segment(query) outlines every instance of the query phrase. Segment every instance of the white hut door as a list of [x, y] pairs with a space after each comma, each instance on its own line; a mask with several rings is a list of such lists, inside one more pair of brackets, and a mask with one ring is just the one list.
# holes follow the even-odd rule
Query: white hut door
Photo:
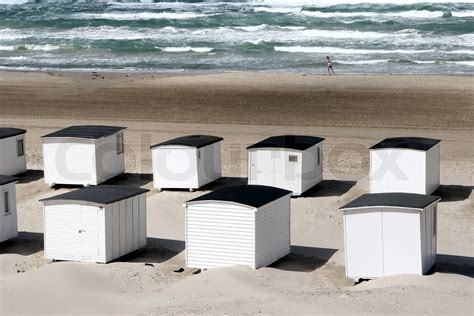
[[273, 151], [265, 150], [260, 150], [256, 152], [256, 157], [255, 162], [251, 162], [257, 164], [257, 171], [256, 178], [258, 184], [267, 185], [274, 185], [274, 166]]
[[99, 251], [99, 245], [98, 241], [99, 237], [98, 231], [99, 219], [98, 213], [99, 211], [98, 207], [88, 206], [83, 205], [81, 208], [81, 228], [79, 232], [80, 238], [80, 244], [81, 250], [82, 260], [97, 260], [100, 254]]

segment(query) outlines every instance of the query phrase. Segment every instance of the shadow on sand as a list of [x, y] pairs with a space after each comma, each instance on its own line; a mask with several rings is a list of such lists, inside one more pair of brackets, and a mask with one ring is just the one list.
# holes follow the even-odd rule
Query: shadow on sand
[[206, 185], [198, 190], [207, 191], [207, 190], [211, 191], [225, 187], [237, 185], [245, 185], [249, 182], [247, 178], [237, 177], [223, 177], [219, 179]]
[[270, 265], [270, 267], [277, 269], [288, 271], [299, 272], [310, 272], [315, 270], [323, 266], [330, 259], [332, 255], [338, 251], [337, 249], [323, 248], [310, 247], [300, 246], [291, 246], [291, 253]]
[[32, 255], [38, 252], [43, 250], [43, 234], [41, 233], [23, 232], [19, 232], [19, 236], [0, 243], [0, 254], [16, 254], [24, 256]]
[[438, 196], [442, 198], [441, 202], [445, 201], [450, 202], [462, 201], [468, 199], [472, 193], [474, 186], [451, 185], [440, 185], [438, 189], [432, 195]]
[[430, 274], [437, 272], [441, 273], [456, 274], [474, 278], [474, 257], [461, 256], [442, 254], [437, 254], [436, 258], [436, 262], [432, 269], [427, 273]]
[[153, 180], [153, 176], [152, 174], [144, 173], [123, 173], [121, 174], [116, 176], [102, 183], [105, 185], [121, 185], [140, 186], [144, 186], [152, 182]]
[[166, 261], [176, 256], [185, 249], [185, 241], [174, 240], [155, 238], [147, 237], [147, 246], [125, 255], [114, 260], [111, 262], [122, 262], [155, 263], [161, 263]]
[[302, 194], [301, 197], [322, 197], [341, 196], [348, 192], [351, 188], [355, 186], [357, 182], [355, 181], [326, 180], [324, 180], [312, 188]]
[[[153, 178], [152, 174], [147, 174], [127, 173], [123, 173], [116, 176], [108, 180], [107, 180], [97, 186], [104, 185], [124, 185], [141, 187], [146, 185], [152, 182]], [[64, 188], [69, 189], [79, 189], [85, 186], [81, 185], [59, 184], [55, 184], [53, 188], [55, 190]]]
[[38, 180], [43, 178], [44, 177], [44, 173], [43, 170], [38, 170], [28, 169], [28, 170], [22, 173], [15, 176], [16, 177], [19, 179], [18, 182], [20, 184], [24, 184], [37, 181]]
[[[230, 186], [239, 185], [243, 185], [247, 184], [247, 178], [233, 177], [222, 177], [222, 178], [207, 184], [196, 190], [194, 191], [196, 192], [200, 192], [213, 191], [220, 188]], [[167, 188], [162, 190], [164, 191], [175, 192], [189, 192], [189, 189], [170, 188]]]

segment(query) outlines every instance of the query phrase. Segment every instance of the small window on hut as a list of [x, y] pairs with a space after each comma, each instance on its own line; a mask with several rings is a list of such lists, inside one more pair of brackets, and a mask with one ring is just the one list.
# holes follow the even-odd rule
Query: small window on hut
[[9, 214], [10, 212], [9, 199], [9, 195], [8, 191], [4, 191], [3, 193], [4, 203], [4, 214]]
[[319, 146], [317, 149], [317, 165], [320, 165], [321, 163], [321, 150]]
[[289, 155], [289, 162], [298, 162], [298, 156], [296, 155]]
[[124, 151], [123, 134], [124, 133], [118, 133], [116, 137], [117, 147], [117, 154], [122, 154]]
[[24, 156], [24, 139], [22, 138], [18, 139], [17, 140], [17, 156], [20, 157]]

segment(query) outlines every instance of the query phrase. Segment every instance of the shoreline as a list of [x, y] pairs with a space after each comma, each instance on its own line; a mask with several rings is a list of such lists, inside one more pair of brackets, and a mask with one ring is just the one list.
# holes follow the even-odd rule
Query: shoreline
[[[128, 74], [132, 75], [143, 74], [147, 75], [151, 74], [162, 75], [183, 75], [187, 76], [198, 75], [223, 74], [243, 73], [254, 74], [292, 74], [328, 77], [327, 73], [324, 73], [325, 69], [321, 70], [321, 72], [315, 72], [300, 70], [281, 69], [255, 70], [251, 69], [235, 70], [211, 70], [207, 71], [203, 70], [187, 70], [181, 69], [166, 71], [162, 69], [160, 70], [129, 70], [129, 71], [122, 69], [113, 70], [109, 69], [78, 69], [76, 70], [70, 69], [9, 69], [0, 68], [0, 73], [37, 73], [54, 74], [55, 72], [61, 74], [83, 74], [88, 73], [117, 74]], [[431, 76], [474, 77], [474, 71], [470, 72], [462, 73], [376, 73], [372, 73], [368, 72], [364, 73], [336, 73], [336, 76]]]

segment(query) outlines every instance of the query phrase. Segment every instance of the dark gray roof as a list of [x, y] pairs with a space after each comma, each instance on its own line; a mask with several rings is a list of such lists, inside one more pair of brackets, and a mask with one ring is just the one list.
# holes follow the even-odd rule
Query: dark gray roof
[[97, 139], [109, 136], [114, 134], [126, 128], [126, 127], [107, 126], [95, 125], [83, 125], [79, 126], [71, 126], [43, 136], [41, 138], [64, 137], [82, 138], [91, 139]]
[[27, 133], [26, 132], [26, 130], [17, 128], [14, 128], [0, 127], [0, 139], [8, 138], [11, 137], [23, 134]]
[[274, 136], [270, 137], [248, 147], [246, 149], [261, 148], [286, 148], [298, 150], [305, 150], [325, 140], [323, 138], [311, 136], [295, 135], [283, 135], [281, 136]]
[[238, 185], [236, 186], [232, 186], [221, 188], [209, 193], [188, 201], [187, 203], [202, 201], [226, 201], [233, 202], [257, 208], [267, 204], [277, 199], [292, 193], [291, 191], [286, 190], [274, 187], [258, 185]]
[[223, 140], [223, 138], [215, 136], [207, 135], [189, 135], [187, 136], [180, 137], [173, 139], [169, 140], [161, 143], [159, 143], [150, 147], [151, 148], [162, 146], [173, 145], [179, 145], [200, 148]]
[[4, 175], [0, 175], [0, 185], [8, 184], [9, 183], [18, 181], [18, 178], [8, 176]]
[[442, 140], [436, 139], [425, 138], [419, 137], [397, 137], [395, 138], [387, 138], [380, 142], [372, 146], [370, 149], [393, 148], [399, 148], [412, 149], [426, 151], [428, 150], [440, 142]]
[[84, 201], [89, 202], [100, 204], [108, 204], [112, 203], [138, 195], [144, 193], [148, 192], [149, 190], [137, 187], [126, 186], [120, 185], [101, 185], [99, 186], [93, 186], [80, 189], [48, 198], [42, 199], [43, 202], [59, 200]]
[[408, 193], [375, 193], [373, 194], [365, 194], [359, 197], [351, 202], [340, 208], [341, 209], [359, 208], [368, 207], [381, 207], [385, 206], [390, 207], [396, 207], [409, 208], [422, 209], [436, 201], [440, 200], [440, 197], [428, 195]]

